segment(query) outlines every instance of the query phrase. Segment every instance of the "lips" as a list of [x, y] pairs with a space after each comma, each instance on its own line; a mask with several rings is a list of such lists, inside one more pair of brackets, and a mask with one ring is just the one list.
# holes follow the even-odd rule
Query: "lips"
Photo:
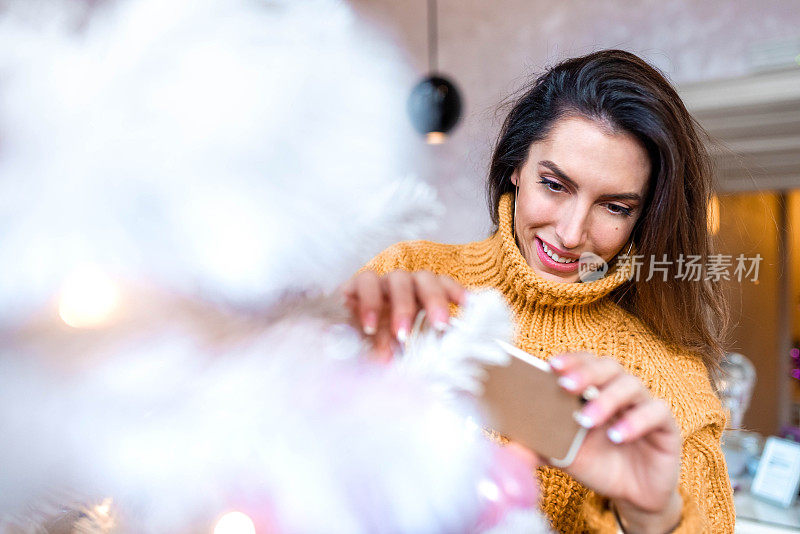
[[535, 237], [537, 254], [541, 262], [547, 267], [553, 270], [565, 273], [577, 271], [579, 264], [578, 258], [570, 257], [572, 258], [563, 257], [537, 237]]

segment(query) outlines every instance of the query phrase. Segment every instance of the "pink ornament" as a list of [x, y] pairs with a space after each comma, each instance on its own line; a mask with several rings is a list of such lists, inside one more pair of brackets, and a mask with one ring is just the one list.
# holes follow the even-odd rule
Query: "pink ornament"
[[477, 527], [478, 532], [498, 524], [509, 511], [516, 508], [532, 508], [538, 506], [538, 500], [539, 494], [535, 471], [540, 462], [534, 454], [520, 445], [513, 443], [503, 447], [494, 447], [492, 461], [487, 473], [479, 482], [477, 490], [483, 505], [483, 510], [479, 519]]

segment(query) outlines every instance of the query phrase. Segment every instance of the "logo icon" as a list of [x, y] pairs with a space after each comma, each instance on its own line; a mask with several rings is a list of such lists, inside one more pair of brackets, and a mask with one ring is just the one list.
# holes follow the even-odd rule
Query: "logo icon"
[[608, 271], [609, 267], [607, 263], [599, 256], [591, 252], [585, 252], [580, 255], [578, 269], [579, 279], [583, 282], [588, 282], [598, 280], [604, 277]]

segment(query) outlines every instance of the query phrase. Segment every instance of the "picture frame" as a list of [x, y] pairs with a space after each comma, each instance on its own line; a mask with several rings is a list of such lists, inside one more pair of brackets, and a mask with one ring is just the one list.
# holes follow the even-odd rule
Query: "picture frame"
[[772, 436], [767, 439], [750, 492], [755, 496], [763, 500], [785, 507], [791, 506], [796, 499], [800, 485], [800, 443]]

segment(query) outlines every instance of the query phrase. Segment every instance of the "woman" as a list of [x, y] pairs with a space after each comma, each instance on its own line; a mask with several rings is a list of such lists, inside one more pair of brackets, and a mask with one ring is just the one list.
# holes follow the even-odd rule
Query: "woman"
[[[558, 531], [567, 532], [733, 532], [732, 493], [719, 443], [726, 419], [709, 379], [720, 357], [724, 308], [719, 288], [708, 281], [682, 280], [683, 257], [710, 255], [710, 240], [705, 223], [711, 176], [698, 128], [665, 77], [635, 55], [620, 50], [608, 50], [565, 61], [546, 72], [516, 101], [503, 126], [492, 158], [488, 186], [492, 218], [499, 228], [491, 238], [462, 246], [413, 241], [392, 246], [374, 259], [344, 287], [349, 305], [380, 353], [391, 353], [391, 344], [405, 339], [418, 308], [423, 307], [438, 328], [447, 328], [450, 305], [460, 303], [465, 288], [495, 287], [505, 295], [515, 315], [518, 346], [552, 364], [564, 388], [578, 395], [591, 385], [600, 393], [583, 408], [580, 420], [590, 430], [575, 462], [565, 472], [551, 467], [539, 468], [543, 508]], [[582, 254], [613, 265], [604, 278], [581, 282], [579, 267]], [[617, 259], [626, 253], [655, 259], [636, 271]]]

